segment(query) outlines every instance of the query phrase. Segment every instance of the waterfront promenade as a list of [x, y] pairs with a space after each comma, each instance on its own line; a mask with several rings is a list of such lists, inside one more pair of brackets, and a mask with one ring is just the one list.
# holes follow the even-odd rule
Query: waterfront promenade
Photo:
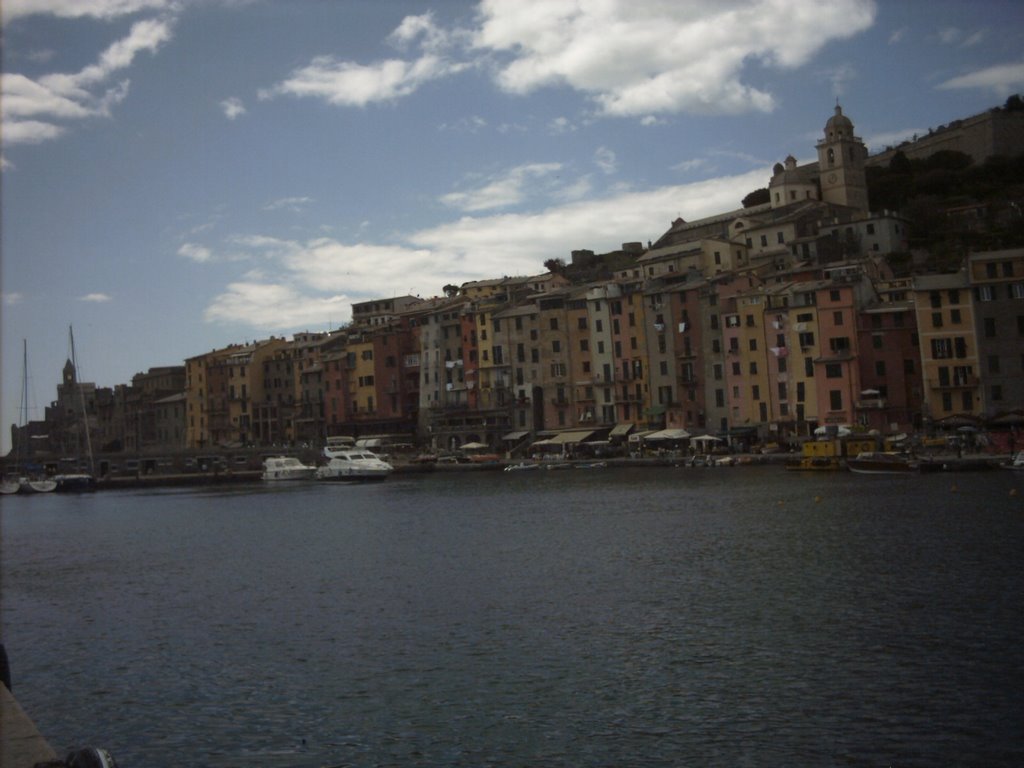
[[0, 765], [4, 768], [31, 768], [38, 763], [58, 760], [57, 755], [5, 685], [0, 684], [0, 751]]

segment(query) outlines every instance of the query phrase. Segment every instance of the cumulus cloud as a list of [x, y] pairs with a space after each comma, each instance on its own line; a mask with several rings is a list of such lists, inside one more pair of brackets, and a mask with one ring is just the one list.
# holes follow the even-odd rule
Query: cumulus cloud
[[234, 96], [224, 100], [220, 104], [221, 108], [225, 115], [230, 120], [234, 120], [247, 112], [242, 100]]
[[90, 293], [79, 297], [79, 301], [90, 303], [105, 303], [111, 301], [112, 297], [108, 294], [96, 292], [98, 293]]
[[344, 295], [318, 297], [301, 294], [292, 287], [285, 285], [250, 282], [236, 282], [228, 285], [225, 291], [214, 299], [204, 312], [204, 319], [209, 322], [237, 323], [262, 331], [290, 330], [310, 326], [327, 325], [329, 321], [347, 320], [351, 313], [351, 298]]
[[470, 216], [405, 234], [394, 243], [346, 243], [334, 238], [291, 240], [259, 235], [232, 238], [224, 247], [235, 253], [248, 253], [249, 261], [259, 259], [260, 270], [250, 270], [228, 285], [209, 305], [203, 314], [208, 322], [240, 323], [262, 331], [288, 331], [349, 318], [351, 302], [400, 293], [428, 296], [439, 295], [443, 285], [506, 275], [531, 275], [543, 271], [543, 262], [550, 257], [567, 257], [573, 249], [588, 248], [601, 252], [618, 248], [624, 240], [657, 239], [680, 214], [690, 220], [739, 208], [744, 194], [763, 185], [771, 170], [764, 166], [749, 173], [697, 183], [664, 187], [644, 192], [626, 192], [601, 199], [566, 203], [535, 212]]
[[67, 18], [77, 18], [88, 17], [106, 20], [147, 10], [157, 10], [170, 8], [173, 4], [172, 0], [4, 0], [2, 14], [5, 22], [21, 17], [32, 15], [50, 15]]
[[419, 57], [396, 58], [365, 64], [321, 55], [260, 94], [262, 99], [283, 95], [318, 98], [335, 105], [359, 107], [409, 96], [426, 83], [477, 66], [490, 66], [498, 85], [506, 91], [525, 94], [547, 86], [567, 86], [592, 97], [601, 114], [649, 119], [656, 114], [684, 112], [731, 114], [754, 110], [769, 111], [776, 105], [772, 94], [744, 82], [745, 71], [755, 66], [791, 69], [803, 65], [832, 40], [850, 37], [872, 26], [876, 13], [875, 0], [744, 0], [729, 3], [707, 0], [674, 3], [663, 0], [604, 0], [588, 4], [567, 0], [481, 0], [474, 29], [440, 29], [431, 14], [406, 17], [387, 40], [403, 51], [418, 46]]
[[[67, 121], [99, 116], [109, 116], [111, 107], [123, 100], [128, 93], [129, 81], [124, 80], [104, 89], [103, 84], [115, 73], [130, 66], [135, 57], [142, 52], [154, 52], [171, 37], [171, 21], [150, 19], [133, 24], [127, 36], [117, 41], [103, 51], [96, 62], [75, 73], [56, 73], [43, 76], [35, 80], [17, 73], [4, 73], [0, 79], [4, 109], [3, 118], [3, 135], [6, 143], [37, 143], [56, 138], [64, 128], [51, 121]], [[48, 120], [30, 119], [45, 116]]]
[[23, 294], [16, 292], [8, 292], [2, 294], [2, 304], [6, 306], [14, 306], [20, 303], [23, 299]]
[[509, 92], [527, 93], [543, 87], [567, 85], [590, 95], [605, 115], [636, 116], [670, 112], [731, 113], [773, 109], [774, 96], [742, 81], [745, 68], [755, 65], [785, 68], [800, 67], [833, 39], [852, 36], [872, 26], [877, 12], [873, 0], [839, 0], [825, 4], [812, 0], [752, 0], [740, 3], [721, 3], [713, 0], [673, 3], [651, 0], [606, 0], [598, 4], [547, 0], [482, 0], [479, 11], [480, 25], [474, 40], [476, 47], [505, 57], [498, 67], [497, 82]]
[[446, 194], [440, 199], [444, 204], [469, 212], [474, 212], [507, 207], [521, 203], [531, 191], [535, 191], [532, 185], [562, 169], [560, 163], [536, 163], [518, 166], [489, 179], [479, 186], [471, 190]]
[[990, 67], [947, 80], [936, 87], [942, 89], [976, 89], [991, 90], [1001, 95], [1007, 95], [1024, 85], [1024, 61], [1010, 64], [999, 65]]

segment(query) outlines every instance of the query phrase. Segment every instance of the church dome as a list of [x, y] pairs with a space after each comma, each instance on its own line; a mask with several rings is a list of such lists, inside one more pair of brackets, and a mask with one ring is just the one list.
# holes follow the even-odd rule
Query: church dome
[[851, 120], [842, 113], [842, 108], [837, 104], [835, 108], [835, 113], [827, 122], [825, 126], [825, 137], [830, 140], [836, 138], [840, 138], [844, 137], [853, 138], [853, 124]]

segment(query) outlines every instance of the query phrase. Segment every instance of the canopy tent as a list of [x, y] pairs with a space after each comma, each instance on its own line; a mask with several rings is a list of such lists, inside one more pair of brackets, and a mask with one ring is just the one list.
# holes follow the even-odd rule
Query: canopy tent
[[697, 436], [690, 438], [691, 442], [702, 443], [722, 442], [722, 438], [717, 437], [709, 434], [705, 434]]
[[637, 443], [641, 441], [648, 436], [654, 433], [659, 430], [646, 430], [648, 431], [635, 432], [629, 435], [628, 439], [630, 443]]
[[463, 450], [477, 450], [486, 449], [490, 447], [483, 443], [477, 442], [468, 442], [459, 447]]
[[502, 440], [507, 441], [516, 441], [521, 440], [531, 434], [527, 431], [518, 431], [505, 434], [502, 438]]
[[670, 429], [661, 430], [648, 435], [643, 438], [644, 441], [675, 441], [687, 439], [691, 436], [685, 429]]

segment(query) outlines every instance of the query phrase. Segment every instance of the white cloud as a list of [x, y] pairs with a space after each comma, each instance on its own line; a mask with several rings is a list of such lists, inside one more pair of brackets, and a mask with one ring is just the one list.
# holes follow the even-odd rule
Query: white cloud
[[62, 134], [64, 129], [53, 124], [39, 121], [4, 120], [2, 130], [4, 142], [8, 144], [28, 143], [32, 144], [41, 143], [55, 138]]
[[329, 237], [300, 241], [257, 235], [231, 238], [227, 246], [250, 260], [259, 256], [261, 266], [230, 283], [210, 304], [203, 314], [208, 322], [240, 323], [263, 331], [286, 331], [349, 318], [351, 301], [400, 294], [438, 296], [443, 285], [506, 275], [527, 275], [542, 272], [544, 260], [553, 257], [567, 258], [573, 249], [588, 248], [599, 252], [617, 249], [623, 241], [657, 239], [679, 215], [691, 220], [740, 207], [743, 196], [765, 184], [771, 170], [762, 167], [745, 174], [686, 185], [664, 187], [644, 192], [625, 192], [598, 200], [572, 202], [532, 213], [472, 216], [407, 234], [397, 243], [345, 243]]
[[271, 202], [264, 206], [264, 211], [283, 210], [289, 210], [293, 212], [298, 212], [306, 205], [312, 202], [313, 198], [302, 196], [288, 197], [278, 199]]
[[241, 99], [235, 97], [231, 97], [220, 102], [220, 105], [225, 115], [229, 120], [233, 120], [242, 115], [246, 114], [246, 109]]
[[108, 47], [99, 57], [98, 61], [76, 73], [60, 73], [44, 75], [36, 81], [18, 73], [4, 73], [0, 82], [2, 89], [4, 140], [9, 143], [36, 143], [58, 137], [64, 128], [51, 123], [24, 119], [39, 116], [47, 116], [56, 120], [72, 120], [98, 116], [109, 116], [111, 107], [125, 99], [130, 81], [124, 80], [111, 87], [93, 93], [92, 88], [99, 86], [114, 73], [131, 65], [136, 55], [145, 51], [154, 52], [171, 37], [171, 21], [147, 20], [133, 24], [127, 36]]
[[295, 70], [290, 77], [269, 89], [260, 92], [260, 97], [265, 99], [278, 95], [319, 98], [332, 105], [362, 107], [372, 103], [391, 101], [411, 94], [424, 84], [452, 73], [459, 67], [433, 55], [427, 55], [413, 62], [391, 59], [367, 66], [345, 61], [339, 61], [330, 56], [316, 57], [308, 66]]
[[611, 149], [602, 146], [595, 151], [594, 162], [603, 173], [608, 174], [612, 174], [616, 172], [617, 168], [617, 161], [615, 153]]
[[903, 27], [893, 30], [890, 34], [888, 41], [889, 45], [894, 45], [900, 43], [905, 37], [909, 28]]
[[994, 66], [980, 70], [948, 80], [936, 86], [941, 89], [979, 89], [992, 90], [998, 94], [1005, 95], [1009, 94], [1024, 84], [1024, 62], [1014, 63]]
[[208, 322], [238, 323], [259, 330], [271, 331], [324, 326], [331, 322], [343, 322], [350, 317], [352, 299], [344, 295], [317, 297], [301, 294], [293, 288], [286, 285], [246, 282], [236, 282], [228, 285], [225, 292], [217, 296], [204, 312], [204, 319]]
[[23, 299], [23, 294], [16, 292], [2, 293], [2, 304], [6, 306], [13, 306], [19, 304]]
[[607, 0], [597, 3], [580, 3], [573, 0], [482, 0], [479, 10], [481, 25], [475, 36], [475, 47], [506, 57], [497, 74], [498, 83], [509, 92], [527, 93], [546, 86], [566, 85], [590, 95], [605, 115], [638, 116], [685, 111], [704, 113], [740, 113], [754, 109], [768, 111], [776, 105], [771, 94], [742, 82], [743, 70], [755, 63], [768, 67], [794, 68], [803, 65], [833, 39], [853, 36], [871, 26], [877, 13], [873, 0], [839, 0], [824, 4], [814, 0], [752, 0], [740, 3], [721, 3], [711, 0], [678, 3], [661, 0]]
[[6, 0], [3, 4], [3, 17], [5, 22], [21, 17], [37, 14], [51, 15], [68, 18], [90, 17], [107, 20], [145, 10], [155, 10], [171, 8], [173, 4], [172, 0]]
[[112, 297], [106, 293], [90, 293], [79, 297], [79, 301], [91, 303], [105, 303], [111, 301]]
[[197, 263], [204, 263], [210, 261], [212, 254], [208, 248], [194, 243], [184, 243], [178, 250], [178, 255], [191, 260]]
[[558, 172], [563, 167], [559, 163], [537, 163], [518, 166], [488, 180], [483, 184], [472, 190], [446, 194], [440, 199], [444, 204], [469, 212], [474, 212], [507, 207], [520, 204], [542, 179]]

